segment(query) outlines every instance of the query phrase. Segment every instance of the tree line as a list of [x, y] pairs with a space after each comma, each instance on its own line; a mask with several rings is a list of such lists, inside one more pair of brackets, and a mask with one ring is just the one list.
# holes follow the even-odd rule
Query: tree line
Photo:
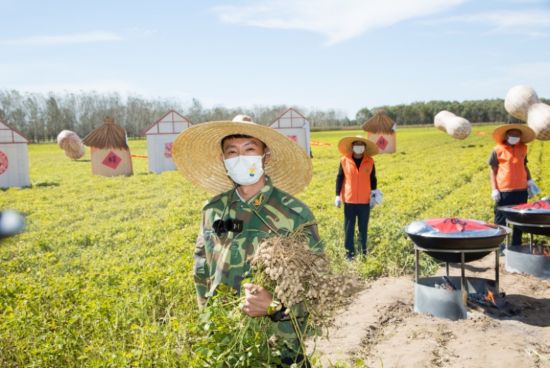
[[[371, 109], [363, 108], [357, 112], [355, 121], [360, 124], [374, 115], [378, 110], [382, 109], [399, 125], [407, 125], [432, 124], [437, 113], [443, 110], [449, 111], [468, 120], [472, 123], [497, 122], [519, 123], [520, 121], [508, 114], [505, 109], [503, 99], [485, 99], [483, 100], [468, 100], [460, 102], [456, 101], [442, 101], [438, 100], [426, 102], [416, 102], [409, 104], [404, 104], [389, 106], [382, 106]], [[548, 104], [550, 100], [542, 98], [541, 101]]]
[[[218, 106], [206, 109], [196, 98], [186, 104], [176, 100], [166, 99], [148, 99], [138, 96], [130, 96], [124, 97], [116, 93], [81, 92], [56, 94], [24, 93], [14, 90], [0, 90], [0, 119], [17, 129], [33, 142], [50, 141], [54, 140], [60, 131], [66, 129], [75, 131], [81, 138], [101, 124], [105, 116], [112, 116], [117, 124], [125, 128], [129, 137], [138, 137], [143, 135], [144, 130], [157, 120], [170, 109], [176, 110], [194, 123], [217, 120], [231, 120], [236, 114], [246, 114], [251, 116], [256, 123], [269, 124], [290, 107], [286, 105], [256, 106], [247, 108]], [[357, 112], [355, 119], [349, 119], [344, 112], [333, 109], [324, 110], [296, 107], [310, 122], [313, 129], [350, 128], [359, 126], [382, 108], [400, 125], [421, 124], [431, 124], [436, 113], [442, 110], [448, 110], [473, 122], [485, 122], [508, 121], [512, 119], [504, 109], [502, 99], [470, 101], [441, 101], [419, 102], [409, 104], [363, 108]]]

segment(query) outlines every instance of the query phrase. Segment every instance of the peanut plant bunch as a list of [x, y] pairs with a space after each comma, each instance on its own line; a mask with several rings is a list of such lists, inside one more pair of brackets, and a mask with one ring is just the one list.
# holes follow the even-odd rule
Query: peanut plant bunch
[[347, 303], [350, 297], [360, 286], [356, 276], [348, 272], [336, 274], [331, 271], [330, 262], [324, 254], [311, 250], [308, 245], [307, 239], [302, 231], [298, 231], [287, 237], [272, 237], [265, 240], [261, 243], [251, 262], [256, 282], [273, 292], [274, 298], [278, 300], [290, 311], [295, 306], [302, 303], [308, 318], [308, 324], [315, 329], [331, 326], [336, 310]]

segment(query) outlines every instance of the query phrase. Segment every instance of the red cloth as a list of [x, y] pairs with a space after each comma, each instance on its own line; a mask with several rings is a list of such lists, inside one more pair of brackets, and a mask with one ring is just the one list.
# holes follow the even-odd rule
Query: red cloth
[[481, 230], [492, 229], [489, 226], [474, 220], [455, 218], [440, 218], [434, 219], [426, 220], [426, 223], [432, 226], [432, 227], [440, 232], [445, 233], [460, 232], [474, 230]]
[[517, 205], [512, 208], [516, 209], [545, 209], [550, 210], [550, 202], [542, 200], [539, 200], [539, 201]]

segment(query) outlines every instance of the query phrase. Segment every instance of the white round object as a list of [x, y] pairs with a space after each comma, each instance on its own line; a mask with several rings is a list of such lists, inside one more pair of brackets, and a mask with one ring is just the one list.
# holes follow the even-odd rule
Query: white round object
[[85, 149], [81, 139], [79, 137], [75, 132], [68, 130], [63, 130], [58, 134], [57, 138], [57, 142], [60, 147], [64, 150], [66, 155], [70, 158], [74, 160], [78, 159], [84, 156], [85, 152]]
[[446, 122], [447, 129], [447, 133], [457, 139], [464, 139], [468, 137], [471, 131], [471, 126], [469, 121], [461, 117], [455, 116]]
[[457, 116], [454, 113], [444, 110], [434, 116], [434, 125], [439, 129], [446, 132], [448, 134], [457, 139], [464, 139], [468, 137], [471, 131], [471, 125], [469, 121], [461, 117]]
[[504, 105], [507, 112], [511, 115], [521, 120], [526, 121], [527, 119], [527, 113], [530, 106], [536, 103], [540, 102], [537, 94], [534, 89], [528, 86], [522, 85], [518, 85], [511, 88], [508, 92], [505, 99]]
[[434, 126], [439, 129], [443, 131], [447, 132], [446, 126], [445, 125], [445, 121], [457, 116], [453, 113], [445, 110], [442, 110], [434, 116]]
[[14, 235], [22, 231], [25, 223], [24, 218], [21, 214], [15, 211], [11, 210], [6, 210], [0, 213], [0, 237], [9, 236]]
[[550, 140], [550, 106], [544, 103], [535, 103], [529, 107], [527, 117], [527, 124], [535, 133], [537, 139], [542, 140]]

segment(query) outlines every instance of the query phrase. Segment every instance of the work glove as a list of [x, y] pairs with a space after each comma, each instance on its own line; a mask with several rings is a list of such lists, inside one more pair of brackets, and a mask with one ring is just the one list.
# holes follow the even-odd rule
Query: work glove
[[335, 198], [335, 206], [339, 208], [341, 205], [341, 200], [339, 195], [338, 194]]
[[382, 203], [383, 195], [383, 193], [379, 190], [376, 189], [371, 192], [370, 205], [371, 208]]
[[491, 198], [492, 196], [493, 201], [497, 202], [501, 199], [501, 195], [499, 190], [497, 189], [493, 189], [491, 193]]
[[528, 179], [528, 197], [530, 198], [540, 193], [541, 192], [540, 189], [531, 178], [529, 181]]

